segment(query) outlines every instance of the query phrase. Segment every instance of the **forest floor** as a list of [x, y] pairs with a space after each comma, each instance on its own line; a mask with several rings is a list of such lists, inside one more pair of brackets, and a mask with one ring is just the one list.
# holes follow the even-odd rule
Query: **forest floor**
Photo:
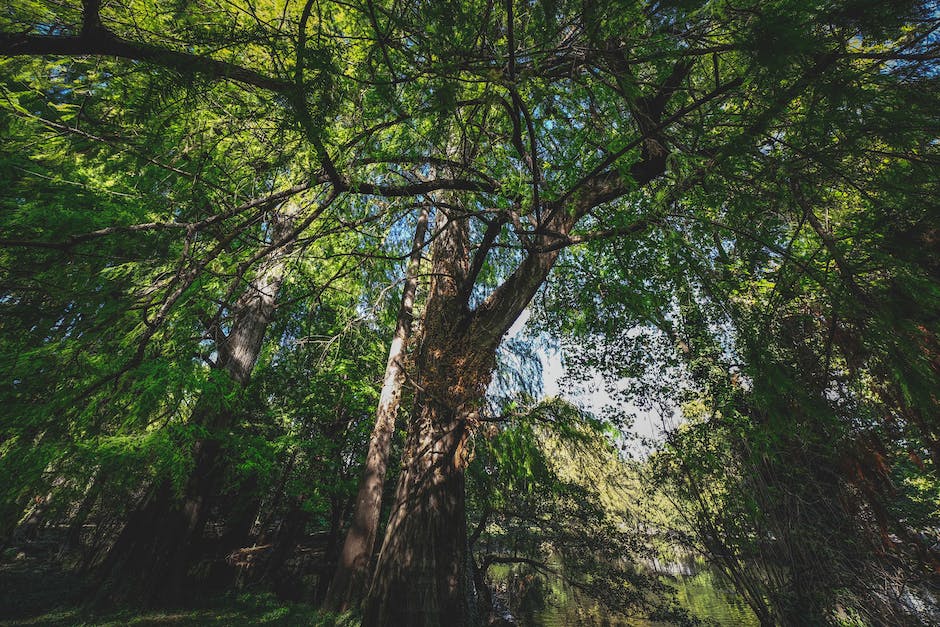
[[54, 561], [20, 554], [4, 555], [0, 562], [0, 626], [86, 626], [161, 625], [314, 625], [329, 626], [354, 624], [347, 619], [325, 614], [309, 604], [284, 602], [269, 593], [237, 593], [204, 598], [197, 605], [175, 608], [149, 609], [133, 607], [122, 607], [102, 612], [89, 610], [85, 604], [90, 588], [89, 583], [78, 574], [65, 569]]

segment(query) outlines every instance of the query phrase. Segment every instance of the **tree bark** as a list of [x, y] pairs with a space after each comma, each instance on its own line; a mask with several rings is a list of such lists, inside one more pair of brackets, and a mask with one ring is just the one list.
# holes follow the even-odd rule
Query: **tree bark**
[[[468, 558], [463, 469], [469, 461], [469, 440], [476, 425], [502, 337], [528, 305], [546, 279], [575, 225], [594, 207], [622, 196], [627, 188], [618, 173], [587, 176], [572, 193], [541, 205], [543, 216], [526, 245], [527, 254], [514, 271], [472, 311], [469, 302], [485, 257], [495, 241], [503, 222], [492, 221], [481, 243], [472, 255], [468, 215], [460, 215], [458, 198], [449, 200], [432, 247], [432, 280], [423, 320], [422, 335], [416, 358], [416, 394], [396, 497], [364, 609], [363, 626], [402, 625], [475, 625], [479, 620], [474, 599], [472, 569]], [[644, 151], [644, 157], [630, 168], [633, 181], [641, 187], [665, 172], [666, 153]], [[636, 233], [650, 226], [650, 220], [639, 220], [625, 232]]]
[[342, 612], [361, 599], [364, 594], [379, 524], [387, 466], [405, 377], [405, 357], [412, 328], [414, 302], [417, 286], [419, 268], [428, 220], [428, 210], [425, 206], [420, 213], [415, 231], [410, 259], [407, 267], [395, 332], [390, 348], [374, 424], [362, 478], [359, 484], [353, 517], [347, 533], [334, 577], [327, 595], [327, 606]]
[[464, 470], [470, 458], [469, 443], [495, 363], [495, 354], [503, 335], [526, 306], [557, 257], [557, 252], [533, 253], [507, 282], [496, 304], [487, 299], [476, 311], [469, 310], [470, 286], [481, 264], [471, 260], [468, 221], [443, 209], [432, 252], [432, 279], [416, 361], [416, 392], [394, 505], [364, 610], [363, 625], [472, 625], [479, 622], [473, 577], [467, 549], [467, 528], [465, 512]]
[[[443, 389], [424, 389], [416, 400], [410, 435], [404, 453], [403, 470], [365, 611], [363, 625], [468, 625], [475, 605], [468, 598], [473, 583], [466, 578], [466, 526], [464, 492], [463, 451], [466, 444], [468, 407], [457, 407], [447, 399], [446, 392], [458, 392], [457, 387], [444, 384]], [[484, 389], [488, 377], [485, 369], [480, 369], [475, 383]], [[440, 362], [452, 367], [461, 361], [448, 356]]]

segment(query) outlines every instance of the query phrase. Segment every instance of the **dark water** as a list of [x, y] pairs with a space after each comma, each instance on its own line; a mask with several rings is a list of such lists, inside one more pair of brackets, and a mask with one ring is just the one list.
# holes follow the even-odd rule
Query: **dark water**
[[[696, 618], [712, 621], [724, 627], [747, 627], [756, 626], [760, 623], [749, 607], [728, 582], [712, 569], [704, 567], [695, 572], [678, 576], [672, 583], [676, 590], [680, 606], [687, 610]], [[648, 621], [637, 625], [653, 625]]]
[[[676, 564], [667, 569], [676, 574], [663, 577], [663, 581], [675, 588], [678, 604], [696, 618], [703, 620], [707, 624], [725, 627], [757, 627], [759, 623], [753, 613], [743, 600], [721, 576], [705, 564]], [[516, 617], [520, 624], [526, 627], [598, 626], [663, 627], [671, 623], [656, 622], [640, 616], [626, 616], [612, 612], [598, 603], [569, 587], [560, 579], [553, 581], [548, 581], [541, 591], [541, 607], [536, 608], [515, 602]], [[501, 576], [509, 576], [508, 570]]]

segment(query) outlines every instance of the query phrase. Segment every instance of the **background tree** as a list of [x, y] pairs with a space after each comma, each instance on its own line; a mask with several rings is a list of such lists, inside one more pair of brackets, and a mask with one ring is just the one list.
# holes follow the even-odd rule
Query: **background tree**
[[[937, 371], [933, 341], [937, 317], [936, 284], [931, 263], [900, 252], [899, 241], [935, 232], [937, 209], [925, 195], [934, 186], [935, 150], [919, 134], [937, 124], [933, 106], [920, 108], [933, 80], [912, 80], [912, 66], [900, 64], [878, 75], [878, 96], [863, 109], [821, 118], [819, 101], [834, 94], [841, 100], [855, 89], [850, 83], [819, 87], [799, 124], [779, 129], [747, 165], [757, 175], [730, 186], [727, 177], [691, 196], [695, 215], [681, 202], [670, 213], [672, 250], [668, 253], [643, 245], [591, 249], [567, 269], [551, 300], [601, 293], [603, 300], [579, 298], [577, 312], [553, 319], [582, 335], [597, 334], [600, 343], [578, 341], [576, 363], [602, 368], [634, 381], [625, 396], [660, 405], [667, 416], [679, 405], [689, 423], [672, 432], [658, 457], [660, 480], [672, 485], [704, 551], [715, 557], [765, 622], [789, 624], [824, 623], [849, 615], [865, 622], [928, 623], [934, 620], [927, 601], [936, 585], [935, 502], [922, 491], [936, 485], [932, 424], [921, 417], [934, 412]], [[818, 143], [815, 133], [821, 124], [834, 139]], [[908, 248], [925, 251], [932, 245], [923, 241]], [[904, 101], [905, 115], [895, 114]]]
[[518, 604], [524, 611], [527, 600], [537, 607], [545, 602], [539, 591], [561, 582], [603, 606], [615, 617], [642, 617], [681, 623], [690, 619], [676, 606], [668, 588], [653, 572], [636, 567], [653, 557], [651, 538], [634, 517], [640, 488], [631, 469], [610, 440], [618, 433], [600, 420], [559, 399], [549, 399], [531, 407], [516, 402], [501, 419], [493, 419], [476, 438], [474, 459], [468, 468], [468, 494], [471, 526], [470, 545], [480, 604], [485, 614], [500, 616], [485, 581], [491, 579], [491, 567], [510, 565], [513, 580], [521, 581]]

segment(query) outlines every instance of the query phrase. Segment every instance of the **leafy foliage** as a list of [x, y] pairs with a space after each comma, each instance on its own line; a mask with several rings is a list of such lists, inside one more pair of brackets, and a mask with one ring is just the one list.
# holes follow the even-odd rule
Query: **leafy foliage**
[[[937, 582], [940, 332], [938, 169], [938, 10], [935, 1], [773, 0], [748, 7], [725, 0], [482, 2], [160, 2], [149, 0], [67, 3], [30, 0], [6, 7], [0, 17], [0, 360], [0, 537], [5, 539], [55, 520], [80, 532], [94, 520], [87, 560], [94, 562], [159, 486], [167, 486], [180, 513], [209, 502], [209, 537], [245, 524], [274, 564], [314, 531], [328, 535], [320, 562], [331, 562], [348, 512], [376, 398], [395, 293], [417, 214], [430, 208], [433, 217], [418, 303], [425, 312], [405, 395], [413, 435], [429, 397], [457, 418], [460, 446], [475, 441], [477, 459], [468, 471], [480, 543], [564, 573], [607, 604], [649, 608], [656, 582], [620, 561], [649, 550], [628, 528], [617, 455], [607, 438], [627, 421], [589, 418], [560, 401], [547, 401], [495, 428], [478, 419], [502, 337], [536, 294], [542, 331], [558, 336], [574, 376], [626, 379], [615, 400], [683, 419], [650, 462], [659, 486], [764, 622], [929, 622]], [[516, 349], [514, 366], [492, 386], [506, 399], [512, 386], [534, 393], [537, 357]], [[441, 360], [434, 372], [413, 372], [431, 358]]]

